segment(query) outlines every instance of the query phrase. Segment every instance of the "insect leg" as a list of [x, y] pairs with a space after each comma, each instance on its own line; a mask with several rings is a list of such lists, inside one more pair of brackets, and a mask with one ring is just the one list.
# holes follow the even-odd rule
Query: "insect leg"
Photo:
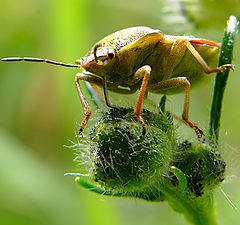
[[176, 77], [167, 80], [161, 81], [155, 84], [148, 86], [148, 90], [152, 91], [157, 90], [166, 90], [177, 87], [183, 85], [185, 85], [185, 97], [184, 108], [182, 116], [182, 118], [191, 128], [195, 129], [196, 135], [197, 133], [198, 138], [201, 138], [203, 134], [203, 131], [195, 124], [190, 120], [189, 119], [189, 109], [190, 91], [190, 83], [187, 79], [186, 77]]
[[185, 99], [184, 108], [182, 116], [182, 118], [190, 127], [194, 128], [196, 133], [199, 138], [203, 135], [203, 131], [195, 124], [189, 120], [189, 103], [190, 87], [190, 83], [187, 79], [186, 77], [180, 77], [170, 78], [174, 67], [176, 65], [181, 61], [184, 55], [187, 48], [185, 41], [187, 39], [176, 39], [173, 43], [168, 58], [167, 65], [164, 70], [163, 73], [164, 74], [163, 79], [161, 82], [148, 86], [148, 90], [161, 90], [173, 88], [178, 86], [185, 85]]
[[[98, 87], [103, 85], [102, 79], [91, 76], [84, 76], [84, 80], [89, 82], [91, 86], [98, 94], [103, 101], [105, 101], [105, 97], [102, 91], [102, 90]], [[134, 87], [129, 89], [119, 87], [115, 87], [117, 86], [110, 83], [107, 84], [106, 92], [106, 94], [108, 90], [114, 91], [115, 93], [126, 94], [132, 94], [136, 92], [137, 90], [138, 89]]]
[[182, 57], [183, 57], [185, 53], [186, 47], [181, 39], [176, 39], [173, 43], [168, 56], [167, 60], [167, 64], [164, 69], [163, 72], [163, 76], [162, 80], [168, 80], [171, 76], [172, 73], [175, 66], [175, 65], [179, 64], [180, 61], [181, 63]]
[[102, 92], [99, 87], [95, 84], [94, 83], [90, 83], [91, 86], [97, 93], [104, 102], [105, 98]]
[[141, 115], [142, 102], [144, 98], [145, 94], [147, 90], [147, 87], [151, 71], [151, 67], [147, 65], [142, 67], [135, 72], [134, 77], [139, 77], [139, 76], [143, 77], [143, 80], [141, 85], [139, 94], [137, 102], [135, 106], [134, 112], [137, 116], [140, 123], [142, 127], [142, 135], [144, 136], [146, 132], [145, 124], [144, 120]]
[[82, 104], [85, 116], [86, 116], [83, 121], [80, 128], [79, 133], [80, 134], [81, 134], [90, 117], [91, 113], [91, 110], [84, 96], [79, 83], [79, 80], [83, 80], [95, 83], [98, 83], [102, 80], [99, 78], [95, 77], [81, 73], [77, 73], [75, 79], [75, 83], [80, 100]]
[[107, 106], [114, 109], [120, 109], [118, 107], [111, 104], [109, 100], [107, 89], [107, 83], [105, 78], [103, 76], [103, 88], [105, 101]]
[[183, 40], [185, 45], [195, 58], [200, 64], [202, 67], [205, 73], [209, 73], [220, 72], [226, 69], [227, 68], [229, 68], [233, 69], [234, 68], [232, 64], [227, 64], [214, 68], [209, 68], [209, 67], [205, 61], [194, 47], [191, 43], [192, 42], [186, 39], [185, 39]]

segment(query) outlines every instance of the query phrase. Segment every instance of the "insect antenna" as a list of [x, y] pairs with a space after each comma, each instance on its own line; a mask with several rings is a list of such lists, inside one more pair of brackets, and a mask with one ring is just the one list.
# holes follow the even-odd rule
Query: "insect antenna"
[[1, 61], [22, 61], [39, 62], [43, 62], [51, 64], [58, 65], [66, 67], [79, 67], [79, 65], [75, 64], [71, 64], [59, 62], [54, 61], [47, 59], [36, 58], [28, 57], [9, 57], [5, 58], [2, 58]]

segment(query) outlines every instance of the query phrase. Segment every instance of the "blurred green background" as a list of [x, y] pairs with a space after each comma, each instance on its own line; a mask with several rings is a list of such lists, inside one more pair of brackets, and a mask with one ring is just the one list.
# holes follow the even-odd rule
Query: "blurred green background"
[[[65, 68], [39, 63], [7, 63], [0, 62], [0, 225], [16, 224], [21, 225], [100, 225], [104, 224], [125, 225], [186, 224], [185, 220], [182, 215], [175, 214], [167, 204], [148, 203], [140, 200], [108, 198], [96, 195], [80, 188], [74, 181], [74, 177], [70, 176], [64, 177], [64, 173], [76, 171], [76, 164], [72, 161], [74, 157], [72, 150], [65, 147], [71, 145], [71, 141], [75, 141], [75, 134], [83, 117], [83, 113], [74, 84], [74, 77], [77, 71], [73, 68]], [[0, 58], [11, 56], [22, 56], [43, 57], [59, 61], [73, 63], [87, 52], [98, 40], [111, 33], [120, 29], [132, 26], [143, 25], [161, 29], [165, 33], [179, 35], [192, 35], [221, 42], [227, 19], [231, 14], [240, 15], [240, 0], [234, 0], [161, 0], [135, 1], [123, 0], [119, 1], [109, 0], [26, 0], [16, 1], [0, 0]], [[238, 36], [235, 47], [235, 71], [231, 73], [224, 101], [221, 134], [222, 152], [228, 164], [228, 176], [226, 181], [216, 193], [217, 216], [221, 225], [229, 224], [234, 225], [239, 224], [240, 214], [239, 150], [240, 146], [239, 132], [240, 122], [239, 84], [240, 80], [240, 48]], [[209, 112], [213, 86], [213, 81], [198, 89], [191, 91], [190, 118], [204, 128], [208, 128]], [[183, 94], [168, 97], [168, 108], [180, 116], [183, 105]], [[237, 208], [232, 207], [225, 197], [223, 191], [230, 198]], [[126, 97], [120, 97], [125, 101]]]

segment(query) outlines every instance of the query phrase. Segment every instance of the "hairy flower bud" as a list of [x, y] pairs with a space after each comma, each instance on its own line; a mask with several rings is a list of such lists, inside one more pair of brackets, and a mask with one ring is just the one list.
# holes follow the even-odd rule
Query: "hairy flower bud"
[[151, 113], [148, 111], [144, 110], [142, 115], [147, 124], [146, 128], [147, 132], [145, 136], [141, 136], [141, 127], [131, 109], [124, 109], [120, 110], [111, 110], [105, 114], [91, 131], [88, 140], [92, 140], [89, 144], [92, 158], [92, 165], [90, 169], [91, 175], [94, 181], [99, 183], [102, 187], [119, 191], [140, 191], [150, 186], [155, 182], [160, 180], [168, 174], [170, 162], [173, 154], [176, 150], [176, 146], [174, 140], [172, 118], [165, 114]]
[[97, 183], [102, 190], [95, 191], [102, 194], [106, 189], [114, 194], [124, 196], [132, 196], [151, 201], [161, 201], [165, 200], [170, 201], [168, 194], [169, 191], [184, 197], [187, 193], [192, 198], [197, 198], [212, 192], [225, 178], [225, 171], [226, 165], [215, 147], [205, 141], [201, 143], [194, 144], [187, 141], [181, 141], [177, 139], [175, 133], [176, 127], [173, 123], [172, 116], [168, 113], [154, 113], [143, 109], [143, 117], [146, 123], [146, 135], [142, 136], [142, 128], [131, 109], [112, 110], [112, 109], [103, 115], [95, 126], [91, 130], [89, 134], [79, 139], [79, 159], [86, 162], [89, 167], [88, 172], [93, 182]]

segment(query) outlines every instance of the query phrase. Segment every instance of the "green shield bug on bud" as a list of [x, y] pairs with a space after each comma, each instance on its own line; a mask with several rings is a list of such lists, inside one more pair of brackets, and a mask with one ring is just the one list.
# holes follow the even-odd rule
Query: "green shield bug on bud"
[[81, 125], [79, 133], [81, 133], [90, 118], [91, 110], [85, 98], [78, 81], [83, 80], [103, 87], [105, 101], [108, 107], [118, 108], [110, 103], [108, 96], [108, 90], [122, 94], [130, 94], [140, 90], [134, 111], [142, 127], [142, 133], [144, 136], [146, 132], [145, 123], [142, 114], [142, 104], [144, 96], [149, 92], [153, 92], [161, 94], [172, 94], [181, 91], [185, 91], [185, 100], [182, 118], [190, 127], [194, 128], [197, 135], [201, 137], [203, 133], [199, 127], [189, 119], [189, 102], [190, 84], [193, 84], [204, 78], [205, 74], [221, 71], [227, 68], [234, 68], [230, 63], [219, 67], [210, 68], [211, 65], [216, 66], [219, 56], [221, 45], [212, 41], [186, 36], [179, 36], [165, 35], [162, 31], [146, 27], [141, 26], [124, 29], [116, 32], [104, 38], [92, 47], [92, 49], [83, 57], [76, 61], [76, 64], [67, 64], [46, 59], [23, 57], [24, 58], [17, 57], [3, 58], [2, 61], [23, 61], [44, 62], [57, 65], [71, 67], [76, 67], [85, 71], [76, 74], [75, 83], [84, 111], [85, 117]]

